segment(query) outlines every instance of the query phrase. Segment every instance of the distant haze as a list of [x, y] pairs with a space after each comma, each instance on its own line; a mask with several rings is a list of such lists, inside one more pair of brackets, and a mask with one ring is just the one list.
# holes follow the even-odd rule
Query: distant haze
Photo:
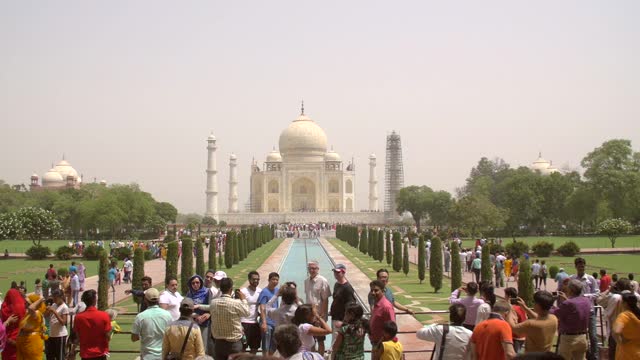
[[637, 151], [640, 145], [640, 1], [435, 2], [331, 1], [224, 2], [114, 1], [41, 2], [20, 0], [0, 2], [0, 178], [11, 184], [27, 183], [33, 171], [41, 176], [63, 156], [89, 181], [105, 179], [109, 183], [137, 183], [159, 200], [172, 202], [182, 212], [204, 213], [205, 197], [206, 138], [212, 130], [218, 140], [219, 210], [227, 211], [229, 154], [238, 156], [240, 208], [247, 202], [250, 164], [254, 156], [261, 166], [267, 153], [278, 144], [279, 135], [299, 113], [300, 100], [304, 99], [307, 114], [325, 130], [330, 144], [346, 163], [353, 157], [356, 163], [356, 209], [367, 208], [368, 154], [377, 154], [380, 208], [384, 198], [385, 136], [395, 129], [402, 137], [406, 185], [417, 184], [452, 192], [463, 184], [471, 168], [483, 156], [504, 158], [511, 166], [529, 165], [540, 152], [557, 167], [578, 168], [583, 156], [609, 138], [629, 138]]

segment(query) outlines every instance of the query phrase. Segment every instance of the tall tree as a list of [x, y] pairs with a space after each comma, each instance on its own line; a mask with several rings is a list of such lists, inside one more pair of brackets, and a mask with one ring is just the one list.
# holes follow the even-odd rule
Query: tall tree
[[385, 239], [384, 234], [385, 236], [385, 231], [381, 229], [378, 231], [377, 238], [378, 240], [376, 253], [378, 262], [382, 262], [384, 259], [385, 254], [384, 249], [385, 243]]
[[165, 283], [169, 278], [173, 278], [178, 279], [178, 264], [179, 254], [178, 243], [174, 241], [175, 242], [170, 242], [167, 246], [167, 256], [165, 272]]
[[182, 247], [181, 270], [181, 290], [183, 294], [187, 294], [189, 287], [188, 281], [193, 275], [193, 242], [191, 238], [187, 236], [182, 237]]
[[[144, 250], [139, 247], [134, 251], [133, 265], [132, 282], [132, 289], [137, 290], [142, 290], [142, 279], [145, 275], [145, 267]], [[135, 296], [134, 295], [133, 300], [140, 306], [140, 298]]]
[[394, 231], [392, 240], [393, 242], [393, 260], [392, 267], [394, 271], [399, 272], [402, 268], [402, 240], [401, 235], [398, 231]]
[[402, 270], [406, 277], [407, 276], [410, 268], [409, 255], [409, 251], [408, 242], [403, 243], [403, 251], [402, 266]]
[[388, 265], [391, 265], [393, 261], [393, 252], [391, 244], [391, 239], [392, 235], [390, 229], [386, 234], [386, 242], [385, 246], [386, 250], [386, 260]]
[[442, 288], [443, 268], [443, 260], [442, 243], [441, 239], [437, 236], [432, 238], [430, 260], [430, 283], [436, 293]]
[[205, 275], [205, 270], [204, 251], [203, 242], [201, 238], [197, 238], [195, 247], [196, 255], [196, 274], [203, 276]]
[[462, 283], [462, 266], [460, 258], [460, 249], [458, 245], [457, 241], [453, 241], [451, 247], [451, 286], [452, 292], [460, 287]]
[[421, 222], [427, 215], [432, 202], [433, 202], [433, 190], [426, 186], [411, 186], [400, 189], [396, 200], [397, 206], [397, 211], [400, 215], [406, 211], [410, 212], [412, 217], [416, 223], [417, 231], [421, 232]]
[[424, 280], [425, 278], [426, 269], [425, 248], [425, 242], [424, 235], [420, 233], [419, 237], [418, 250], [418, 277], [420, 281], [421, 285]]
[[101, 250], [99, 261], [98, 296], [98, 302], [97, 306], [99, 310], [106, 310], [109, 306], [109, 289], [110, 287], [108, 278], [109, 264], [108, 254], [105, 250]]
[[369, 245], [368, 232], [368, 230], [365, 226], [361, 231], [359, 248], [360, 250], [363, 254], [367, 254]]
[[611, 243], [611, 247], [614, 249], [616, 240], [619, 236], [631, 232], [632, 226], [628, 221], [620, 219], [609, 219], [602, 222], [598, 225], [598, 232], [605, 235], [609, 238]]
[[217, 241], [216, 237], [212, 235], [210, 240], [209, 251], [209, 269], [212, 269], [214, 272], [217, 271], [217, 263], [216, 259], [217, 247]]
[[492, 276], [492, 268], [490, 260], [490, 247], [488, 243], [482, 247], [481, 268], [481, 281], [485, 281], [492, 282], [493, 277]]

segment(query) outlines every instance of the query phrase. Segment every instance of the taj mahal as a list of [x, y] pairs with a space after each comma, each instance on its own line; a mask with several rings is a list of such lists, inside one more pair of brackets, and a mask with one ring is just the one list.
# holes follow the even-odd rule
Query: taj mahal
[[231, 153], [229, 160], [229, 187], [228, 210], [225, 214], [218, 212], [218, 199], [216, 157], [217, 143], [213, 134], [207, 139], [208, 145], [206, 204], [205, 215], [228, 224], [245, 224], [319, 221], [336, 222], [351, 222], [377, 224], [384, 224], [384, 214], [378, 210], [376, 167], [376, 157], [373, 153], [369, 157], [369, 204], [368, 211], [355, 211], [355, 163], [344, 164], [338, 152], [328, 148], [327, 135], [321, 127], [304, 113], [304, 104], [300, 115], [283, 130], [278, 141], [279, 149], [274, 149], [266, 155], [265, 161], [261, 164], [254, 159], [251, 164], [249, 205], [245, 212], [239, 212], [238, 201], [237, 157]]

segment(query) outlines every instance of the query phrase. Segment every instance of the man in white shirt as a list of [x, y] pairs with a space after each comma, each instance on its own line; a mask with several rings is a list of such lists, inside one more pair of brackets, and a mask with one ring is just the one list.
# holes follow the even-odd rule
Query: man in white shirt
[[245, 350], [248, 345], [252, 354], [256, 354], [261, 344], [261, 331], [260, 326], [257, 321], [257, 303], [262, 289], [257, 286], [260, 281], [260, 274], [256, 271], [251, 271], [248, 275], [248, 279], [249, 283], [248, 287], [241, 289], [241, 291], [245, 296], [249, 305], [249, 316], [241, 318], [241, 322], [246, 339], [243, 345]]
[[180, 315], [179, 308], [182, 301], [183, 297], [178, 291], [178, 283], [177, 279], [173, 277], [168, 277], [165, 283], [167, 288], [160, 294], [159, 302], [159, 306], [163, 309], [167, 310], [171, 314], [173, 321], [179, 320]]
[[[317, 260], [313, 260], [308, 262], [308, 268], [309, 278], [305, 279], [304, 286], [307, 304], [315, 305], [319, 316], [327, 322], [328, 308], [328, 298], [332, 295], [329, 283], [326, 278], [319, 274], [319, 264]], [[316, 340], [318, 344], [318, 353], [324, 356], [325, 348], [325, 336], [317, 336]]]
[[[463, 304], [457, 303], [449, 306], [450, 322], [444, 344], [442, 342], [445, 325], [439, 324], [428, 325], [417, 331], [416, 335], [418, 339], [433, 342], [436, 346], [434, 357], [436, 359], [452, 359], [459, 360], [470, 359], [470, 354], [468, 351], [468, 346], [472, 331], [462, 326], [466, 316], [466, 310]], [[442, 349], [442, 345], [444, 345], [444, 351], [443, 356], [439, 356]]]
[[[578, 257], [574, 259], [574, 263], [576, 271], [576, 275], [571, 275], [570, 278], [580, 280], [583, 285], [582, 290], [582, 295], [590, 299], [593, 303], [598, 297], [600, 292], [598, 284], [594, 277], [585, 273], [586, 261], [584, 258]], [[597, 333], [595, 310], [592, 305], [590, 314], [589, 333], [589, 339], [590, 345], [587, 354], [587, 360], [599, 360], [599, 347]]]
[[66, 341], [68, 334], [66, 326], [69, 309], [65, 302], [62, 290], [58, 289], [52, 291], [53, 303], [47, 307], [45, 315], [49, 316], [49, 337], [45, 344], [46, 359], [65, 360], [65, 355]]

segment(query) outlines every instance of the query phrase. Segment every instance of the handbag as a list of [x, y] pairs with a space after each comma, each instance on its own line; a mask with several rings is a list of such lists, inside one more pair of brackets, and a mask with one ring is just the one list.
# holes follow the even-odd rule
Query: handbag
[[179, 355], [178, 353], [170, 352], [168, 353], [164, 360], [179, 360], [181, 359], [187, 344], [194, 323], [192, 320], [189, 325], [189, 327], [184, 340]]
[[[442, 338], [440, 346], [440, 350], [438, 360], [442, 360], [445, 348], [446, 335], [448, 334], [449, 330], [449, 324], [443, 324], [443, 331]], [[434, 343], [434, 347], [431, 354], [431, 360], [433, 360], [435, 353], [436, 349], [436, 345]]]

